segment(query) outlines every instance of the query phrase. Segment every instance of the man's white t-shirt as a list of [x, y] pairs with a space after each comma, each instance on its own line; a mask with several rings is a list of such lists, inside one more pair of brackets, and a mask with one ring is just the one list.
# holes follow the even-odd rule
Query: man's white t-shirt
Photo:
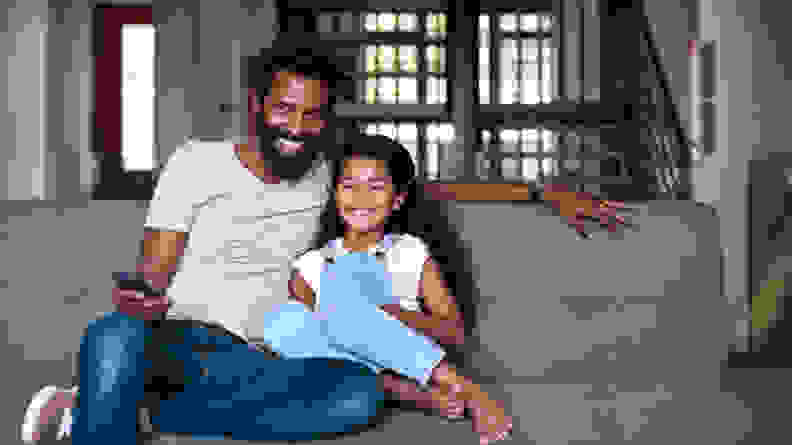
[[174, 303], [168, 315], [218, 323], [243, 338], [262, 337], [262, 316], [275, 305], [288, 302], [288, 282], [290, 275], [290, 260], [306, 249], [318, 230], [319, 216], [326, 200], [330, 176], [328, 166], [323, 163], [298, 184], [265, 184], [246, 169], [238, 158], [232, 141], [216, 142], [192, 141], [177, 149], [169, 159], [161, 175], [149, 207], [145, 227], [153, 229], [189, 232], [187, 245], [180, 269], [175, 275], [168, 294]]

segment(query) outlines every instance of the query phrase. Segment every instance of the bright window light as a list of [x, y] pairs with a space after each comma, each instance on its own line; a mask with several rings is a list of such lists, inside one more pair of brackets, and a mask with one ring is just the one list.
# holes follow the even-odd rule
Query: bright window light
[[153, 25], [134, 25], [122, 26], [122, 154], [125, 171], [151, 171], [155, 167], [154, 132], [154, 106], [155, 90], [154, 73], [155, 51], [155, 29]]

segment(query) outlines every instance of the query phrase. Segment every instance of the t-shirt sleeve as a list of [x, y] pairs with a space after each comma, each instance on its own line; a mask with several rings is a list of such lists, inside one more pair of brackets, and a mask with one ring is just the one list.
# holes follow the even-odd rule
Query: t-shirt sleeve
[[321, 268], [323, 260], [319, 250], [313, 250], [299, 256], [291, 262], [292, 269], [297, 271], [301, 274], [315, 294], [317, 294], [321, 272]]
[[408, 236], [406, 245], [407, 244], [409, 253], [410, 261], [417, 269], [417, 273], [422, 277], [423, 266], [430, 257], [430, 254], [428, 246], [423, 240], [414, 236]]
[[192, 142], [188, 142], [184, 145], [179, 147], [169, 158], [159, 177], [152, 200], [149, 205], [145, 227], [152, 229], [189, 232], [194, 221], [199, 203], [203, 200], [201, 182], [200, 161], [196, 155], [200, 154]]
[[399, 268], [405, 272], [395, 277], [405, 281], [397, 286], [399, 290], [403, 290], [400, 296], [400, 305], [403, 310], [412, 311], [422, 311], [422, 305], [418, 294], [423, 272], [423, 266], [430, 257], [430, 253], [427, 245], [419, 238], [409, 235], [405, 235], [400, 243], [400, 259], [405, 263]]

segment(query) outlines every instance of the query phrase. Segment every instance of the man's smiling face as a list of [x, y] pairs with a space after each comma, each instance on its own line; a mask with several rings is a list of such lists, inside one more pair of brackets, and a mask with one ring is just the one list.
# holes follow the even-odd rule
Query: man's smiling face
[[308, 78], [289, 72], [278, 72], [274, 74], [269, 96], [264, 98], [261, 111], [257, 114], [256, 121], [257, 133], [259, 140], [258, 149], [271, 170], [273, 175], [289, 181], [300, 180], [313, 166], [320, 152], [319, 135], [326, 126], [325, 115], [327, 113], [328, 91], [324, 82], [318, 79]]

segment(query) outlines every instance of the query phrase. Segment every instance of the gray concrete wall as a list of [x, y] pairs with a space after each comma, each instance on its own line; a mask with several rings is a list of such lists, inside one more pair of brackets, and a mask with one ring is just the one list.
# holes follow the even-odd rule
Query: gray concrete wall
[[[8, 104], [0, 120], [0, 132], [3, 136], [0, 158], [6, 162], [5, 180], [0, 181], [0, 198], [13, 200], [46, 199], [79, 202], [86, 200], [94, 180], [94, 160], [90, 150], [92, 123], [90, 113], [93, 107], [92, 17], [90, 0], [71, 0], [55, 2], [44, 0], [18, 1], [4, 12], [0, 50], [8, 62], [4, 77], [7, 87], [2, 89], [0, 103]], [[230, 2], [176, 0], [170, 1], [153, 1], [115, 0], [118, 5], [138, 5], [153, 4], [154, 20], [160, 25], [157, 112], [158, 162], [164, 162], [178, 145], [191, 136], [229, 136], [239, 133], [240, 121], [232, 113], [219, 113], [219, 104], [238, 102], [239, 55], [253, 54], [259, 47], [269, 45], [277, 30], [273, 0], [260, 1], [253, 7], [240, 1]]]

